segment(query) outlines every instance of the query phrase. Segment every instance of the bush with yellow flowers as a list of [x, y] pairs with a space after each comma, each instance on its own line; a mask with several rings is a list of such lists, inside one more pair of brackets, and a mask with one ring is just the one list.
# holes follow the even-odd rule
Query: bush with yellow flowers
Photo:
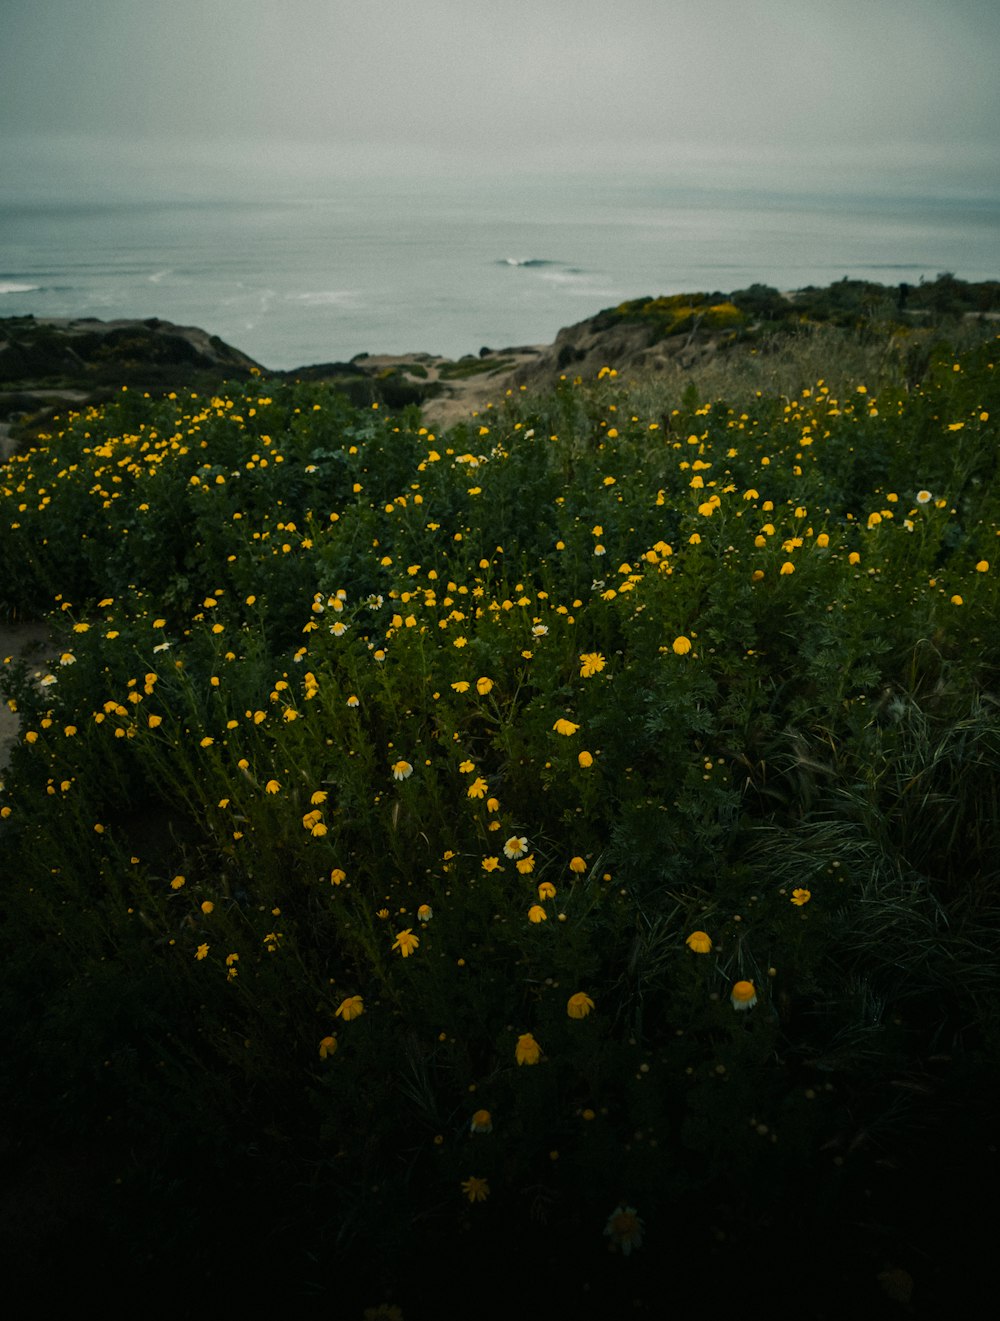
[[[821, 380], [798, 396], [646, 407], [610, 372], [542, 398], [513, 397], [441, 435], [415, 415], [356, 409], [323, 386], [275, 384], [203, 398], [127, 400], [78, 416], [0, 470], [0, 591], [9, 612], [44, 614], [52, 635], [45, 665], [4, 664], [2, 692], [21, 722], [0, 793], [4, 1052], [16, 1106], [58, 1129], [115, 1135], [129, 1186], [197, 1188], [201, 1227], [241, 1188], [246, 1209], [267, 1205], [293, 1229], [299, 1259], [347, 1264], [358, 1245], [379, 1242], [386, 1263], [420, 1247], [412, 1226], [529, 1242], [542, 1213], [557, 1241], [600, 1245], [610, 1206], [639, 1206], [648, 1249], [725, 1217], [729, 1234], [776, 1211], [795, 1190], [849, 1220], [841, 1165], [905, 1158], [911, 1126], [894, 1124], [898, 1077], [933, 1077], [945, 1097], [998, 1036], [995, 940], [1000, 768], [996, 633], [1000, 518], [993, 349], [937, 362], [919, 388], [834, 395]], [[864, 1125], [881, 1125], [878, 1149], [853, 1140]]]

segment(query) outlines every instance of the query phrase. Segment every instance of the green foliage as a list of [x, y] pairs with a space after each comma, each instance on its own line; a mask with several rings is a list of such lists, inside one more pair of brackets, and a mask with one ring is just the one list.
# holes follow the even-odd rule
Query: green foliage
[[[813, 383], [796, 394], [684, 405], [610, 375], [539, 398], [516, 397], [438, 438], [413, 415], [355, 406], [323, 385], [275, 385], [87, 410], [0, 473], [0, 547], [8, 612], [51, 601], [52, 658], [42, 674], [8, 663], [1, 682], [22, 723], [1, 793], [5, 1056], [23, 1111], [89, 1135], [110, 1123], [128, 1150], [124, 1182], [148, 1193], [165, 1168], [193, 1186], [207, 1171], [285, 1225], [298, 1257], [341, 1272], [376, 1237], [387, 1256], [367, 1278], [395, 1288], [423, 1245], [447, 1234], [524, 1249], [540, 1231], [592, 1251], [615, 1204], [639, 1207], [651, 1247], [677, 1240], [697, 1255], [715, 1226], [752, 1251], [755, 1219], [798, 1193], [852, 1224], [854, 1188], [906, 1153], [997, 1052], [1000, 745], [996, 655], [998, 498], [994, 344], [936, 362], [921, 389]], [[628, 313], [676, 319], [683, 309], [658, 299]], [[753, 983], [754, 1007], [735, 1009], [735, 983]], [[470, 1177], [489, 1181], [483, 1204], [462, 1192]], [[696, 930], [711, 937], [709, 953], [687, 945]], [[913, 1082], [900, 1111], [898, 1078]]]
[[658, 340], [689, 331], [699, 326], [709, 330], [725, 330], [740, 326], [745, 319], [740, 307], [722, 293], [707, 294], [700, 293], [673, 295], [627, 301], [602, 315], [605, 326], [620, 321], [647, 324], [653, 328]]
[[510, 358], [494, 357], [485, 360], [478, 357], [468, 356], [456, 362], [445, 364], [440, 371], [441, 380], [452, 380], [465, 379], [482, 374], [495, 375], [503, 372], [513, 365], [514, 360]]

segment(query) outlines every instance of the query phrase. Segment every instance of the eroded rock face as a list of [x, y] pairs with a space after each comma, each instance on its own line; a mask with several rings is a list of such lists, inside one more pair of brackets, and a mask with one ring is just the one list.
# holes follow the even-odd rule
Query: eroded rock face
[[514, 376], [514, 383], [533, 389], [551, 387], [560, 375], [592, 379], [605, 367], [613, 367], [619, 371], [655, 369], [670, 360], [676, 360], [686, 367], [715, 350], [718, 338], [704, 329], [696, 322], [683, 333], [666, 338], [656, 324], [611, 320], [606, 311], [576, 324], [560, 330], [553, 344], [543, 349], [534, 360], [519, 369]]

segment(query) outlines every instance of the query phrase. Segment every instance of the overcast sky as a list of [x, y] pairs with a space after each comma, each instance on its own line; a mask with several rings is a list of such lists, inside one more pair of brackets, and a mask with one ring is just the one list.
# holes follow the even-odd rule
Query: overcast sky
[[214, 160], [233, 177], [235, 161], [275, 179], [317, 160], [351, 169], [369, 159], [376, 168], [443, 168], [605, 170], [616, 162], [660, 168], [678, 160], [709, 174], [759, 164], [794, 179], [902, 170], [935, 186], [998, 191], [1000, 7], [996, 0], [617, 0], [427, 0], [412, 6], [388, 0], [0, 0], [0, 157], [9, 190], [28, 189], [85, 142], [101, 168], [139, 172], [183, 163], [208, 186]]

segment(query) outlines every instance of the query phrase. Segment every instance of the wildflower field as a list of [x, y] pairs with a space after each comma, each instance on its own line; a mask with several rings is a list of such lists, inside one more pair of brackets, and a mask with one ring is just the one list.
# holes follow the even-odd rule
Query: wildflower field
[[228, 1293], [280, 1273], [286, 1299], [338, 1300], [338, 1316], [414, 1316], [476, 1274], [475, 1316], [558, 1275], [569, 1317], [594, 1300], [703, 1299], [709, 1273], [763, 1306], [780, 1278], [807, 1289], [799, 1316], [840, 1300], [858, 1309], [954, 1295], [967, 1179], [996, 1167], [989, 1117], [1000, 1049], [1000, 642], [997, 340], [955, 354], [942, 348], [919, 385], [815, 382], [796, 395], [679, 401], [606, 370], [541, 397], [512, 391], [465, 424], [436, 435], [413, 413], [354, 407], [324, 386], [255, 382], [210, 396], [136, 396], [74, 416], [0, 469], [0, 602], [10, 618], [46, 617], [54, 640], [45, 665], [5, 662], [0, 684], [21, 725], [0, 790], [3, 1103], [7, 1125], [60, 1149], [86, 1142], [102, 1152], [103, 1192], [73, 1231], [75, 1266]]

